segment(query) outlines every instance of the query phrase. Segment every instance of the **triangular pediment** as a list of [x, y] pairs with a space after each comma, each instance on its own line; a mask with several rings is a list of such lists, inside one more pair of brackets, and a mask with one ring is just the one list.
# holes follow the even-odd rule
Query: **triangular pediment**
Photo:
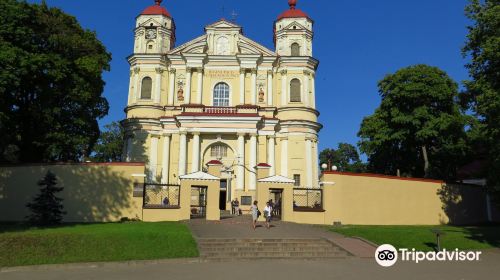
[[225, 20], [226, 19], [222, 19], [216, 22], [206, 26], [207, 29], [211, 28], [215, 29], [220, 28], [241, 28], [241, 26], [235, 24]]
[[241, 54], [269, 56], [276, 56], [276, 53], [262, 45], [242, 35], [240, 26], [225, 20], [221, 20], [209, 25], [205, 28], [206, 34], [198, 37], [179, 46], [167, 53], [172, 55], [193, 54], [224, 55], [237, 55]]
[[240, 38], [238, 42], [238, 46], [241, 54], [261, 54], [265, 56], [276, 56], [276, 55], [273, 51], [258, 43], [244, 36], [240, 36]]
[[182, 175], [178, 177], [182, 180], [219, 180], [220, 178], [204, 172], [200, 171], [192, 173], [186, 175]]
[[[151, 26], [156, 27], [161, 26], [161, 23], [154, 19], [155, 18], [151, 18], [146, 21], [140, 24], [140, 27], [147, 27]], [[151, 25], [152, 24], [154, 25]]]
[[272, 176], [264, 178], [258, 180], [258, 182], [267, 183], [278, 183], [287, 184], [291, 184], [295, 183], [295, 180], [288, 178], [284, 176], [279, 175], [276, 175]]
[[202, 35], [175, 48], [171, 50], [168, 54], [179, 55], [183, 53], [196, 53], [200, 54], [202, 53], [206, 53], [207, 47], [206, 35]]
[[291, 23], [284, 28], [284, 29], [289, 30], [307, 30], [307, 28], [306, 28], [302, 25], [296, 21], [295, 21]]

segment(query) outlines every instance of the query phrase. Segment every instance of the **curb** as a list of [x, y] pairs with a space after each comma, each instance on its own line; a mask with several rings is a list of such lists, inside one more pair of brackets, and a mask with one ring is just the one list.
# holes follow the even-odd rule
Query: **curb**
[[351, 238], [356, 239], [357, 239], [366, 243], [376, 248], [380, 246], [379, 245], [373, 242], [368, 240], [361, 237], [355, 236], [351, 236]]
[[168, 264], [179, 264], [200, 263], [207, 262], [199, 257], [197, 258], [188, 258], [170, 259], [148, 260], [116, 261], [118, 262], [89, 262], [77, 263], [55, 264], [33, 265], [24, 266], [6, 267], [0, 267], [0, 273], [2, 273], [32, 271], [60, 270], [66, 270], [86, 268], [102, 268], [111, 267], [132, 266], [145, 265]]

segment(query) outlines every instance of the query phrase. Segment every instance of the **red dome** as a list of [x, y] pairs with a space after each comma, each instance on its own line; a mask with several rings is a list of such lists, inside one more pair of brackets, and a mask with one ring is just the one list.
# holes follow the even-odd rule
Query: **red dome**
[[296, 9], [292, 10], [288, 10], [284, 12], [278, 16], [278, 20], [280, 20], [284, 18], [308, 18], [309, 20], [309, 16], [304, 12], [300, 10]]
[[162, 15], [171, 18], [171, 16], [169, 12], [165, 8], [160, 5], [162, 1], [157, 0], [155, 5], [147, 7], [141, 14], [142, 15]]
[[286, 18], [306, 18], [310, 19], [308, 15], [304, 12], [296, 8], [297, 1], [295, 0], [290, 0], [288, 1], [290, 8], [290, 9], [284, 12], [278, 16], [278, 20], [280, 20]]

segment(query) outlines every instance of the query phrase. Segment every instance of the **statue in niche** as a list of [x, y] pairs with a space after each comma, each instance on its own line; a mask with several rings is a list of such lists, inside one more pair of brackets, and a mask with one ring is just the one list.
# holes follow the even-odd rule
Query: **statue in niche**
[[258, 94], [259, 98], [259, 102], [262, 102], [260, 103], [264, 102], [264, 98], [265, 94], [263, 89], [261, 86]]
[[178, 83], [178, 89], [179, 87], [177, 94], [177, 100], [180, 101], [184, 101], [184, 95], [183, 86], [183, 82], [181, 81], [179, 82]]

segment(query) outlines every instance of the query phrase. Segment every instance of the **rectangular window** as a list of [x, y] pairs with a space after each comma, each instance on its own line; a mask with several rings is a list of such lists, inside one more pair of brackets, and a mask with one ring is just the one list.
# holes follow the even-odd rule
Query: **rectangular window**
[[241, 196], [241, 205], [252, 205], [252, 196]]
[[211, 157], [220, 158], [228, 157], [227, 156], [227, 146], [223, 145], [215, 145], [211, 147]]
[[300, 174], [295, 174], [294, 173], [293, 178], [295, 181], [294, 186], [299, 186], [301, 185], [300, 178]]

